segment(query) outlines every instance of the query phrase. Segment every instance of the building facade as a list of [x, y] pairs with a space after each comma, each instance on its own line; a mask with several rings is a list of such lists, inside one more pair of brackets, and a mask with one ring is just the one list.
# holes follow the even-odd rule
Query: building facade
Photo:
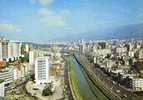
[[21, 56], [21, 43], [19, 42], [12, 42], [3, 37], [1, 37], [0, 40], [0, 60], [5, 60], [3, 59], [8, 60], [10, 59], [8, 58], [15, 59], [16, 59]]
[[36, 84], [41, 84], [50, 82], [49, 81], [49, 65], [48, 58], [46, 57], [38, 57], [35, 62], [35, 78]]
[[8, 56], [8, 44], [9, 40], [5, 39], [7, 38], [1, 37], [0, 40], [0, 60], [6, 59]]
[[136, 91], [143, 91], [143, 78], [137, 78], [135, 79], [133, 78], [130, 83], [132, 84], [130, 84], [133, 90]]
[[5, 68], [0, 71], [0, 79], [4, 80], [6, 85], [7, 84], [8, 84], [14, 81], [14, 68], [10, 68], [12, 67], [8, 68]]
[[10, 58], [14, 59], [15, 58], [16, 59], [21, 56], [21, 43], [17, 42], [9, 42], [8, 45], [8, 58]]
[[4, 91], [5, 93], [4, 84], [4, 80], [0, 80], [0, 97], [4, 97]]
[[29, 65], [28, 70], [30, 74], [33, 74], [35, 71], [35, 61], [38, 56], [38, 51], [34, 50], [30, 51], [29, 52]]

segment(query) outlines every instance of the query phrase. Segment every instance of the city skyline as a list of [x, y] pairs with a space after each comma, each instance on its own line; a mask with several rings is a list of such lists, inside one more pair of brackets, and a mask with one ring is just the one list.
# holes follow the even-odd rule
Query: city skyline
[[[66, 38], [70, 38], [68, 37], [74, 35], [79, 35], [87, 33], [87, 32], [100, 30], [105, 28], [123, 26], [121, 25], [136, 24], [141, 23], [143, 15], [142, 14], [143, 9], [142, 5], [143, 1], [141, 0], [122, 0], [118, 1], [112, 0], [81, 0], [75, 1], [77, 0], [71, 0], [67, 1], [63, 0], [22, 0], [23, 1], [16, 0], [10, 1], [12, 0], [1, 0], [0, 3], [0, 36], [5, 36], [11, 39], [15, 40], [31, 41], [42, 42], [46, 42], [50, 40], [58, 40]], [[89, 34], [89, 35], [94, 34], [98, 34], [96, 33], [97, 32]]]

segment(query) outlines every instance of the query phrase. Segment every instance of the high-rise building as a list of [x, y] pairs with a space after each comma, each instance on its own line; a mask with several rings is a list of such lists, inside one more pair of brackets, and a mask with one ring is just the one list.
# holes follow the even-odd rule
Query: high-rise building
[[33, 74], [35, 70], [34, 66], [35, 68], [35, 61], [38, 56], [38, 51], [34, 50], [33, 50], [29, 52], [29, 65], [28, 70], [30, 74]]
[[140, 49], [139, 52], [139, 59], [143, 59], [143, 49]]
[[8, 56], [8, 44], [9, 40], [5, 39], [7, 38], [1, 37], [0, 40], [0, 60], [6, 59]]
[[49, 65], [48, 58], [46, 57], [38, 57], [35, 62], [35, 78], [36, 84], [41, 84], [50, 82], [49, 81]]
[[33, 50], [29, 52], [29, 64], [35, 64], [35, 61], [38, 56], [38, 51], [34, 50]]
[[4, 85], [4, 80], [0, 80], [0, 97], [4, 97], [4, 90], [5, 92]]
[[17, 57], [21, 56], [21, 43], [17, 42], [9, 42], [8, 45], [8, 58], [19, 58]]
[[30, 49], [29, 44], [26, 44], [25, 47], [25, 51], [28, 52], [29, 52]]
[[0, 39], [0, 60], [6, 59], [6, 60], [10, 58], [19, 58], [17, 57], [21, 56], [21, 43], [17, 42], [11, 42], [8, 40], [2, 37]]

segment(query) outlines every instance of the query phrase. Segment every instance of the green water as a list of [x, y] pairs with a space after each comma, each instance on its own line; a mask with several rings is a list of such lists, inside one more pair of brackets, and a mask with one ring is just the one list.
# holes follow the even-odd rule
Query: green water
[[69, 56], [68, 59], [68, 61], [74, 71], [76, 80], [77, 80], [77, 83], [80, 94], [84, 100], [108, 100], [108, 99], [96, 86], [95, 87], [91, 81], [87, 80], [87, 76], [86, 78], [82, 70], [81, 71], [81, 67], [77, 62], [73, 56]]

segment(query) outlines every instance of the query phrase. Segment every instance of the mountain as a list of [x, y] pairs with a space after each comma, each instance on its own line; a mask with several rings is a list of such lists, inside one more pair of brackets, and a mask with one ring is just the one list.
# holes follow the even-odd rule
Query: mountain
[[122, 26], [109, 30], [109, 33], [107, 30], [109, 36], [111, 33], [111, 37], [114, 38], [124, 39], [125, 38], [143, 38], [143, 23], [139, 23], [141, 24], [134, 24], [130, 25]]
[[108, 28], [95, 31], [88, 32], [80, 34], [70, 35], [68, 35], [68, 38], [65, 38], [66, 40], [69, 39], [70, 36], [70, 40], [76, 40], [83, 39], [88, 40], [103, 39], [115, 39], [113, 38], [120, 39], [127, 39], [136, 38], [143, 39], [143, 23], [138, 23], [140, 24], [133, 24], [127, 25], [116, 27]]

